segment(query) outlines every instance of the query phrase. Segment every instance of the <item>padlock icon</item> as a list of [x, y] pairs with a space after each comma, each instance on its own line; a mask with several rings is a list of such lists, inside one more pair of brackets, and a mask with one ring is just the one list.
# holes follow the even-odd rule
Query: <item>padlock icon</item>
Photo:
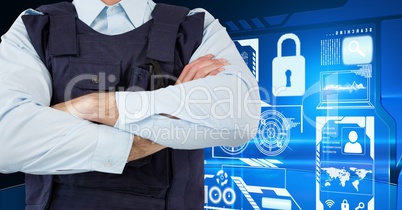
[[[272, 92], [274, 96], [302, 96], [305, 92], [305, 58], [301, 54], [301, 45], [300, 40], [297, 35], [291, 33], [287, 33], [280, 37], [277, 43], [277, 57], [274, 58], [272, 64]], [[292, 39], [295, 43], [295, 55], [289, 56], [282, 56], [282, 46], [283, 42], [288, 39]]]
[[341, 210], [349, 210], [349, 205], [347, 200], [345, 199], [344, 199], [341, 204]]

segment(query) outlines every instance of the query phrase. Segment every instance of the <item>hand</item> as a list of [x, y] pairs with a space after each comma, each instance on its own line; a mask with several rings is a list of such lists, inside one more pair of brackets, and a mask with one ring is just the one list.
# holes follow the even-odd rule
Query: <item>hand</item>
[[87, 120], [111, 126], [114, 126], [117, 121], [119, 115], [118, 110], [115, 99], [115, 93], [113, 92], [104, 93], [103, 91], [99, 93], [93, 93], [89, 94], [61, 103], [52, 106], [52, 108], [67, 112], [77, 117]]
[[176, 84], [178, 84], [190, 81], [208, 76], [212, 76], [215, 75], [224, 70], [224, 66], [228, 65], [228, 62], [224, 59], [214, 59], [212, 54], [208, 54], [208, 55], [203, 56], [192, 62], [186, 65], [183, 70], [176, 82]]
[[[84, 119], [112, 126], [116, 123], [118, 116], [118, 112], [116, 106], [114, 93], [93, 93], [70, 100], [66, 102], [60, 103], [52, 106], [52, 108], [72, 114], [83, 119]], [[145, 139], [135, 135], [131, 150], [128, 158], [128, 162], [146, 157], [159, 151], [165, 147], [147, 139]]]
[[134, 136], [134, 141], [128, 158], [128, 162], [135, 160], [141, 159], [142, 158], [153, 154], [165, 148], [167, 148], [150, 140], [142, 138], [138, 136]]
[[[192, 62], [186, 65], [183, 70], [176, 82], [175, 84], [179, 84], [208, 76], [212, 76], [215, 75], [224, 70], [224, 66], [228, 65], [228, 62], [224, 59], [213, 59], [213, 55], [212, 54], [208, 54], [204, 56], [203, 56]], [[162, 113], [160, 113], [160, 115], [173, 119], [180, 119], [176, 117], [168, 114]]]

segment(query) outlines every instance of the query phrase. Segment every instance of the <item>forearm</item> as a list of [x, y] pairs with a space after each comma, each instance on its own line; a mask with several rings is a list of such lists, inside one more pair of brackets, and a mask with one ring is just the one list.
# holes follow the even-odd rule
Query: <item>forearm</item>
[[132, 135], [107, 126], [94, 124], [84, 120], [76, 118], [66, 113], [60, 112], [51, 108], [38, 106], [32, 103], [27, 103], [14, 108], [4, 115], [0, 123], [0, 131], [2, 135], [0, 137], [0, 171], [3, 173], [8, 173], [20, 171], [33, 174], [67, 174], [91, 171], [97, 171], [109, 173], [121, 173], [126, 162], [132, 142]]
[[[200, 126], [211, 129], [222, 130], [237, 130], [237, 132], [247, 132], [242, 129], [249, 128], [253, 129], [258, 126], [261, 106], [259, 98], [258, 88], [254, 87], [250, 87], [235, 76], [220, 75], [210, 77], [185, 83], [179, 86], [172, 86], [152, 92], [133, 93], [121, 92], [116, 93], [119, 109], [119, 118], [116, 127], [123, 130], [130, 131], [130, 126], [140, 126], [157, 119], [159, 114], [161, 113], [173, 116], [185, 122], [194, 126]], [[239, 139], [239, 145], [244, 140]], [[167, 126], [167, 129], [171, 126]]]
[[233, 129], [227, 128], [212, 128], [197, 124], [191, 123], [186, 121], [169, 118], [162, 116], [157, 116], [143, 120], [137, 124], [127, 125], [126, 129], [132, 133], [141, 137], [153, 140], [156, 144], [164, 145], [163, 146], [175, 149], [197, 149], [218, 146], [237, 146], [243, 144], [253, 138], [257, 131], [257, 127], [248, 126], [243, 128], [237, 127]]

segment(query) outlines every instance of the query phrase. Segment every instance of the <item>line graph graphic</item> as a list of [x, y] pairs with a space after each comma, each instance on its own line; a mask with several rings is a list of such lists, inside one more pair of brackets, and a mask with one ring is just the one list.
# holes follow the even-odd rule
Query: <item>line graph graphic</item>
[[341, 109], [362, 108], [366, 108], [370, 109], [374, 108], [371, 99], [373, 94], [371, 85], [370, 85], [372, 77], [371, 76], [371, 68], [369, 65], [365, 65], [360, 68], [353, 70], [325, 71], [320, 72], [320, 81], [321, 85], [320, 89], [320, 102], [317, 107], [317, 109]]
[[346, 91], [350, 93], [354, 92], [354, 91], [356, 92], [360, 90], [366, 90], [367, 88], [364, 84], [360, 83], [358, 83], [355, 81], [354, 80], [352, 84], [348, 84], [348, 83], [344, 85], [335, 84], [331, 84], [327, 85], [322, 89], [325, 91]]

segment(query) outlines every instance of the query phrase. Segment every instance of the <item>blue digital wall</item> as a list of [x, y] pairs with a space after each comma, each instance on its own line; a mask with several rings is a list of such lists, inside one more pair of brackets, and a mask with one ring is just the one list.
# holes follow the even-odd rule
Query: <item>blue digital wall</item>
[[[399, 76], [402, 44], [402, 2], [394, 0], [380, 1], [368, 1], [352, 0], [328, 7], [298, 10], [297, 9], [272, 12], [270, 1], [253, 5], [253, 1], [243, 2], [247, 8], [257, 8], [253, 17], [253, 9], [231, 14], [223, 16], [223, 22], [242, 56], [259, 83], [262, 100], [262, 114], [257, 136], [246, 144], [236, 147], [217, 147], [205, 150], [205, 209], [305, 209], [309, 210], [402, 209], [398, 202], [398, 186], [400, 150], [402, 117], [399, 113], [402, 102], [402, 87]], [[263, 11], [267, 7], [266, 17]]]

